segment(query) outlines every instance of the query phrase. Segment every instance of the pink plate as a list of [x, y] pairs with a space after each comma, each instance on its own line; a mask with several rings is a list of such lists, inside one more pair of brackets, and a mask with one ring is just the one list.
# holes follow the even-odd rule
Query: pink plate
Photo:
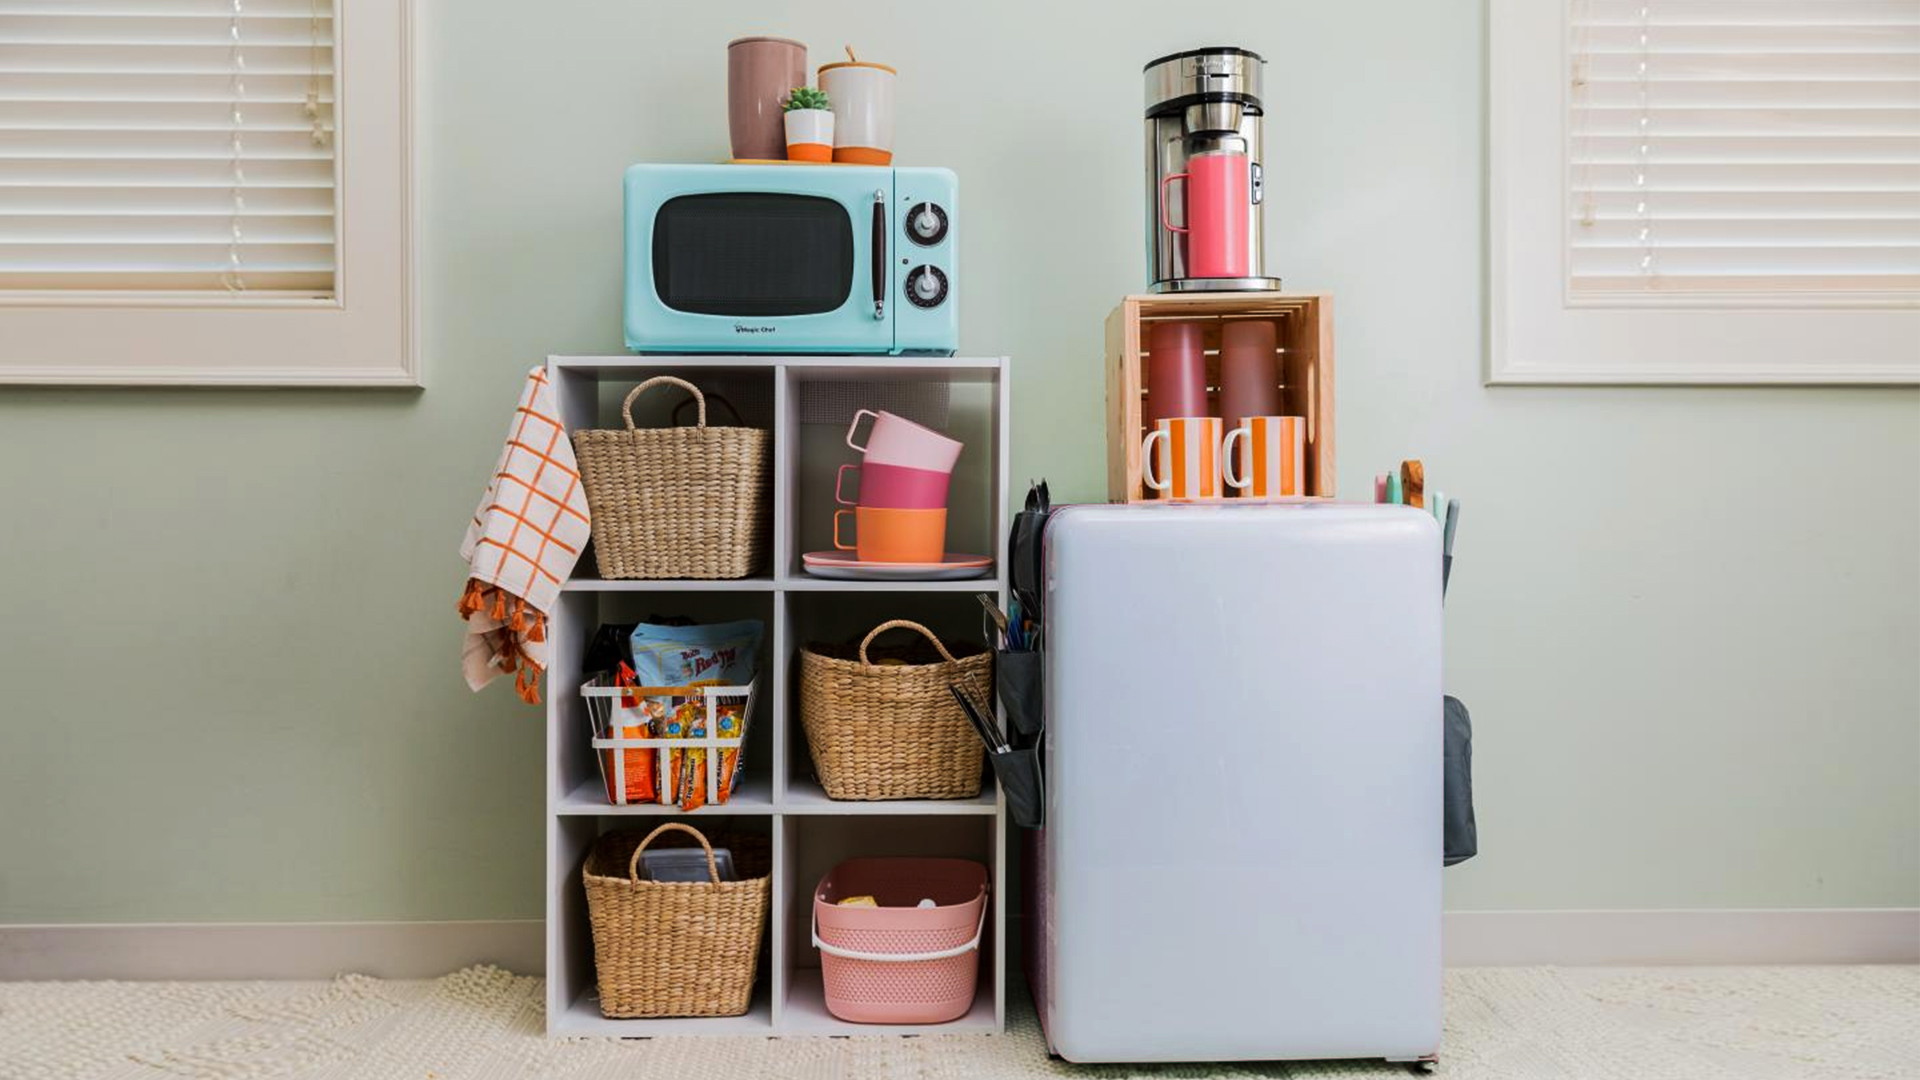
[[990, 572], [992, 561], [990, 556], [947, 552], [939, 563], [906, 563], [861, 561], [854, 552], [838, 551], [807, 552], [803, 556], [803, 565], [809, 573], [825, 578], [841, 580], [961, 580], [981, 577]]

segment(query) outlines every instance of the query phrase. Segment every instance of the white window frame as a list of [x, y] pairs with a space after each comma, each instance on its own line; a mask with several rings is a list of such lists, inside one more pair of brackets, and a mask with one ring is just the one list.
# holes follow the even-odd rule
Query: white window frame
[[334, 296], [328, 299], [130, 298], [92, 294], [64, 297], [0, 295], [0, 384], [120, 385], [419, 386], [413, 147], [413, 0], [338, 0], [335, 16], [336, 96], [336, 275]]
[[1489, 348], [1485, 378], [1487, 384], [1920, 384], [1920, 306], [1754, 306], [1681, 306], [1665, 303], [1570, 306], [1566, 301], [1567, 144], [1568, 42], [1565, 0], [1489, 0], [1488, 93]]

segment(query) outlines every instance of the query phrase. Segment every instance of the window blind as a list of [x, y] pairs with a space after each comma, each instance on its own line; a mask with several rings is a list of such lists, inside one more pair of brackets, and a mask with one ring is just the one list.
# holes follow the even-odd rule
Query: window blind
[[0, 294], [183, 296], [208, 301], [331, 296], [336, 283], [333, 0], [0, 0]]
[[1920, 301], [1920, 0], [1569, 0], [1567, 295], [1571, 303], [1651, 300], [1660, 296], [1711, 303], [1908, 304]]

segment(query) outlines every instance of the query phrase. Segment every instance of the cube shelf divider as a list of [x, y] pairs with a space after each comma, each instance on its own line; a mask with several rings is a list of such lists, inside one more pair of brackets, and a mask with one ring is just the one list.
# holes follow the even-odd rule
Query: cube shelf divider
[[[740, 388], [739, 410], [774, 430], [771, 564], [756, 576], [734, 581], [602, 580], [588, 553], [565, 584], [549, 630], [552, 652], [546, 690], [546, 891], [547, 1029], [549, 1036], [830, 1036], [1002, 1031], [1006, 1020], [1005, 803], [989, 771], [977, 799], [833, 802], [808, 774], [796, 705], [797, 651], [809, 629], [892, 609], [907, 617], [936, 609], [949, 627], [962, 626], [972, 593], [991, 593], [1005, 607], [1011, 410], [1009, 359], [720, 355], [549, 356], [548, 367], [566, 430], [618, 425], [618, 399], [633, 385], [655, 374], [679, 374], [700, 385], [715, 379]], [[580, 866], [593, 839], [612, 828], [646, 828], [668, 819], [768, 832], [772, 840], [773, 874], [767, 952], [748, 1014], [728, 1018], [607, 1019], [600, 1014]], [[587, 722], [579, 689], [584, 648], [598, 625], [624, 610], [630, 619], [657, 609], [647, 605], [689, 604], [730, 619], [751, 610], [769, 622], [767, 684], [750, 722], [745, 773], [730, 803], [685, 813], [674, 806], [610, 806], [586, 740]], [[939, 1025], [873, 1025], [842, 1022], [825, 1011], [817, 960], [806, 937], [811, 896], [822, 861], [859, 853], [965, 855], [987, 863], [994, 886], [975, 1007], [962, 1019]], [[808, 576], [799, 561], [809, 536], [816, 542], [832, 504], [830, 468], [855, 457], [843, 446], [834, 459], [823, 429], [814, 432], [817, 451], [803, 448], [802, 400], [810, 386], [845, 393], [845, 385], [927, 384], [944, 404], [952, 396], [971, 425], [950, 502], [950, 538], [996, 560], [990, 577], [948, 582], [836, 581]]]

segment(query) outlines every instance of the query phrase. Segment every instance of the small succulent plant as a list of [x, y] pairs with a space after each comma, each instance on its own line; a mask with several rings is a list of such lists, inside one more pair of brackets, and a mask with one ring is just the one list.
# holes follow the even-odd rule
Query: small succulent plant
[[792, 89], [784, 104], [785, 111], [808, 110], [830, 110], [830, 102], [826, 93], [820, 89], [807, 87], [797, 87]]

